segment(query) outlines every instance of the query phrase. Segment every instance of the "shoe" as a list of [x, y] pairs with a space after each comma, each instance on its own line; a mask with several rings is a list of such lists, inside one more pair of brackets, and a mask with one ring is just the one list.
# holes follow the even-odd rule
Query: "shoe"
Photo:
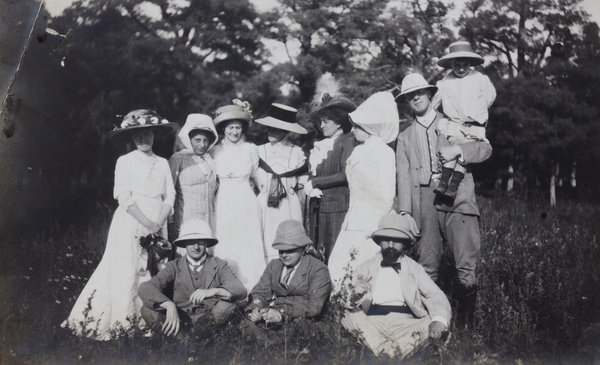
[[448, 187], [443, 194], [445, 196], [453, 200], [456, 198], [457, 194], [457, 185], [453, 185], [452, 182]]
[[434, 190], [434, 193], [442, 195], [444, 195], [448, 187], [448, 183], [444, 181], [439, 181], [438, 185], [437, 186]]

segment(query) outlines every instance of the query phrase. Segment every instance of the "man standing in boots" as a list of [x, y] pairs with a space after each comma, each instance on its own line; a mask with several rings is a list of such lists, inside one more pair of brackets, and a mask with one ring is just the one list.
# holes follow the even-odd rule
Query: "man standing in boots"
[[487, 141], [475, 141], [443, 148], [436, 155], [436, 149], [438, 136], [437, 125], [444, 116], [432, 108], [431, 100], [437, 87], [429, 85], [422, 75], [414, 73], [406, 76], [403, 80], [400, 94], [409, 105], [414, 116], [409, 127], [399, 134], [396, 153], [397, 166], [398, 212], [407, 212], [413, 216], [419, 227], [421, 238], [416, 245], [419, 262], [434, 281], [438, 280], [438, 271], [442, 254], [442, 242], [446, 241], [453, 253], [459, 281], [457, 324], [460, 327], [472, 327], [477, 293], [476, 266], [479, 259], [480, 244], [479, 213], [475, 197], [473, 176], [468, 169], [454, 199], [435, 194], [434, 190], [438, 183], [443, 162], [458, 158], [459, 163], [467, 166], [485, 161], [492, 154], [492, 149]]

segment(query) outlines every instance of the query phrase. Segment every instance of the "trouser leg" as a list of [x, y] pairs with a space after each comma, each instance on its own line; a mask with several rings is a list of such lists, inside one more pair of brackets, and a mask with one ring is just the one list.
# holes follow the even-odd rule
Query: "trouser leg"
[[474, 327], [474, 316], [476, 308], [477, 293], [478, 291], [477, 287], [476, 268], [479, 260], [481, 244], [479, 226], [479, 220], [477, 216], [452, 213], [440, 212], [440, 223], [449, 245], [453, 253], [459, 283], [457, 293], [457, 326], [461, 329]]
[[443, 240], [440, 229], [438, 218], [438, 213], [434, 204], [435, 197], [434, 186], [420, 187], [421, 203], [420, 201], [421, 215], [420, 229], [421, 237], [416, 244], [417, 253], [419, 257], [418, 262], [422, 265], [429, 276], [435, 281], [438, 279], [438, 270], [442, 255], [442, 246]]

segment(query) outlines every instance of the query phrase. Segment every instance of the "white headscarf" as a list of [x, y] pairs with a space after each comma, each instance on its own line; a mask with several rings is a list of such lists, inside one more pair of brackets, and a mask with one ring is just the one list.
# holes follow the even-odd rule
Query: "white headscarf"
[[180, 139], [186, 148], [191, 151], [193, 150], [189, 136], [189, 133], [194, 130], [201, 130], [206, 131], [211, 134], [214, 138], [211, 144], [207, 150], [214, 146], [218, 140], [218, 136], [214, 125], [211, 117], [204, 114], [196, 113], [194, 114], [189, 114], [184, 125], [178, 135]]
[[399, 133], [399, 124], [400, 120], [398, 110], [393, 96], [391, 92], [379, 92], [372, 95], [366, 100], [353, 112], [349, 114], [352, 122], [360, 127], [370, 134], [380, 137], [387, 143], [394, 141], [397, 137]]

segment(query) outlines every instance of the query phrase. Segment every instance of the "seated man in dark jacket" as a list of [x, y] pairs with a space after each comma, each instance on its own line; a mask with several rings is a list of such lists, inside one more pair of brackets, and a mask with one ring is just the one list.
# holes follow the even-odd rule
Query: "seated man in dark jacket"
[[279, 225], [272, 247], [279, 251], [279, 259], [272, 260], [267, 266], [261, 278], [250, 294], [250, 303], [247, 308], [249, 320], [253, 322], [264, 320], [268, 323], [276, 323], [297, 318], [313, 318], [320, 314], [331, 290], [331, 279], [326, 265], [306, 252], [308, 247], [312, 242], [306, 234], [303, 226], [299, 221], [287, 220]]
[[165, 268], [149, 281], [142, 283], [138, 289], [138, 293], [144, 304], [141, 311], [142, 316], [148, 325], [156, 330], [162, 323], [162, 332], [168, 336], [172, 335], [184, 341], [191, 340], [190, 334], [197, 338], [210, 334], [213, 325], [219, 325], [226, 321], [235, 309], [235, 301], [245, 298], [247, 294], [246, 289], [224, 260], [212, 256], [207, 253], [207, 248], [216, 245], [217, 241], [207, 223], [202, 220], [190, 220], [181, 225], [180, 236], [174, 241], [177, 246], [186, 248], [187, 254], [173, 261], [168, 262]]

